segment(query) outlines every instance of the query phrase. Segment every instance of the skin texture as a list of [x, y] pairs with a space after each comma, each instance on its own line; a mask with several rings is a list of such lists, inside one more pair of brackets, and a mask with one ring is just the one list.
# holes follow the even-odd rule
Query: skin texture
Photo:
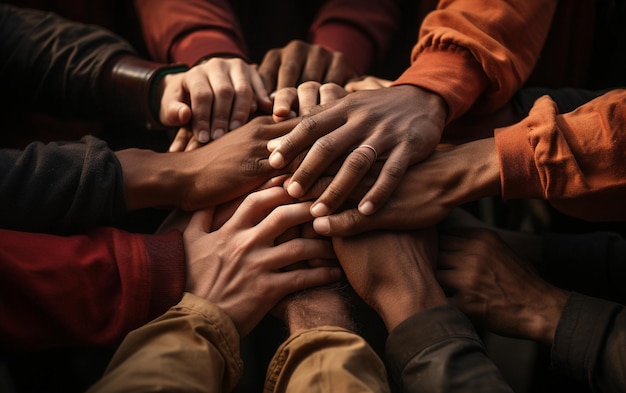
[[[357, 209], [350, 206], [345, 210], [329, 216], [315, 218], [314, 227], [318, 234], [329, 236], [347, 236], [378, 229], [421, 229], [437, 224], [454, 208], [464, 203], [487, 196], [500, 194], [500, 177], [498, 160], [493, 139], [488, 138], [453, 147], [441, 147], [435, 151], [425, 160], [409, 168], [402, 181], [383, 207], [373, 215], [363, 215]], [[376, 171], [372, 171], [354, 192], [350, 199], [357, 202], [377, 177]], [[311, 194], [304, 197], [315, 198], [326, 185], [322, 182], [316, 186]]]
[[267, 141], [289, 131], [298, 120], [294, 119], [277, 124], [269, 116], [256, 118], [247, 124], [217, 140], [191, 152], [163, 153], [139, 149], [129, 149], [116, 152], [122, 168], [128, 210], [161, 206], [176, 207], [190, 211], [220, 204], [251, 192], [268, 180], [292, 169], [277, 171], [268, 164], [266, 145]]
[[337, 237], [333, 238], [333, 246], [346, 276], [356, 293], [382, 317], [389, 332], [393, 330], [397, 325], [419, 311], [447, 303], [443, 291], [435, 279], [434, 270], [437, 242], [436, 233], [433, 229], [419, 232], [401, 232], [377, 231], [346, 238]]
[[311, 220], [308, 203], [297, 203], [279, 186], [252, 193], [246, 197], [230, 219], [214, 232], [207, 232], [213, 225], [213, 208], [198, 211], [193, 216], [183, 234], [183, 238], [188, 260], [187, 291], [211, 301], [227, 313], [233, 321], [242, 337], [249, 333], [256, 324], [286, 295], [308, 288], [326, 284], [338, 280], [341, 276], [340, 268], [327, 266], [287, 269], [292, 265], [307, 259], [329, 259], [335, 257], [329, 240], [296, 238], [276, 244], [276, 240], [289, 229]]
[[550, 285], [539, 276], [530, 263], [525, 261], [513, 252], [496, 232], [488, 229], [466, 228], [448, 229], [440, 235], [440, 248], [437, 278], [450, 297], [450, 301], [457, 306], [477, 324], [500, 335], [524, 338], [549, 344], [553, 342], [557, 325], [568, 296], [568, 292]]
[[[312, 214], [317, 217], [328, 215], [338, 209], [371, 168], [376, 160], [382, 160], [384, 164], [376, 182], [360, 202], [359, 209], [364, 214], [372, 214], [381, 207], [401, 182], [408, 167], [424, 159], [433, 151], [440, 140], [446, 117], [446, 106], [440, 97], [414, 86], [404, 85], [375, 90], [358, 91], [323, 106], [313, 114], [306, 116], [289, 134], [268, 143], [268, 148], [272, 151], [269, 162], [275, 168], [282, 168], [307, 149], [306, 156], [295, 172], [288, 190], [291, 196], [298, 198], [304, 195], [332, 162], [346, 157], [336, 176], [312, 206]], [[372, 146], [377, 154], [370, 148], [357, 148], [363, 144]]]
[[352, 78], [356, 77], [356, 72], [346, 59], [342, 53], [328, 50], [321, 46], [309, 44], [299, 40], [293, 40], [283, 47], [269, 50], [264, 57], [259, 68], [259, 72], [265, 84], [267, 91], [272, 92], [288, 87], [296, 87], [300, 84], [307, 81], [314, 81], [322, 83], [335, 83], [339, 85], [343, 85]]
[[334, 83], [328, 83], [322, 84], [318, 82], [311, 81], [300, 84], [298, 87], [288, 87], [278, 90], [274, 96], [273, 117], [276, 123], [291, 118], [296, 117], [296, 114], [303, 115], [307, 115], [316, 110], [318, 105], [323, 105], [337, 100], [347, 95], [346, 90], [340, 86]]
[[[227, 132], [237, 128], [249, 120], [250, 116], [260, 107], [267, 111], [272, 105], [262, 80], [255, 67], [238, 58], [224, 58], [216, 57], [207, 60], [191, 68], [187, 72], [167, 75], [160, 81], [162, 94], [160, 112], [160, 118], [165, 126], [186, 126], [179, 130], [177, 136], [170, 147], [170, 151], [179, 151], [190, 150], [222, 136]], [[192, 140], [194, 145], [189, 146]]]

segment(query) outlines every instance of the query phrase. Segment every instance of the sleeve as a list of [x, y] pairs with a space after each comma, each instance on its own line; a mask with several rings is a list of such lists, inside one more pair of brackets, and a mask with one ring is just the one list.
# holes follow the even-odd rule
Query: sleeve
[[437, 9], [427, 15], [422, 24], [418, 41], [411, 53], [411, 66], [395, 81], [394, 85], [409, 84], [421, 87], [440, 95], [449, 106], [448, 121], [453, 120], [470, 109], [477, 113], [491, 113], [507, 102], [526, 80], [536, 63], [550, 27], [557, 1], [528, 0], [523, 2], [510, 0], [445, 0], [439, 2]]
[[398, 0], [373, 0], [365, 2], [358, 0], [330, 0], [325, 3], [318, 13], [310, 29], [310, 42], [344, 54], [359, 74], [365, 73], [375, 61], [383, 58], [387, 51], [394, 36], [399, 33], [400, 17], [400, 12]]
[[505, 199], [522, 198], [543, 198], [550, 202], [554, 207], [568, 215], [589, 220], [604, 220], [613, 221], [626, 219], [626, 206], [623, 202], [626, 197], [626, 157], [623, 153], [626, 149], [626, 135], [623, 131], [626, 123], [626, 90], [614, 90], [597, 98], [569, 113], [559, 114], [555, 103], [548, 97], [542, 97], [537, 101], [526, 119], [512, 126], [495, 130], [496, 147], [500, 162], [502, 195]]
[[162, 316], [130, 333], [125, 339], [114, 355], [102, 379], [88, 390], [89, 393], [106, 392], [151, 392], [155, 391], [198, 392], [222, 393], [232, 391], [242, 373], [242, 363], [239, 352], [239, 336], [232, 321], [216, 306], [197, 296], [186, 293], [181, 301], [170, 309]]
[[367, 342], [357, 334], [341, 328], [328, 326], [300, 331], [290, 336], [278, 349], [269, 365], [266, 377], [264, 392], [269, 393], [316, 391], [332, 385], [333, 391], [348, 392], [377, 392], [382, 393], [390, 391], [384, 364]]
[[186, 270], [181, 234], [177, 232], [161, 235], [144, 235], [132, 234], [115, 229], [102, 227], [81, 235], [64, 237], [51, 235], [0, 230], [0, 343], [0, 347], [7, 349], [45, 349], [63, 346], [95, 345], [116, 346], [129, 331], [160, 315], [179, 300], [184, 290]]
[[24, 106], [47, 113], [80, 115], [86, 118], [101, 113], [103, 105], [101, 97], [100, 77], [108, 60], [121, 53], [134, 53], [133, 49], [125, 40], [98, 26], [77, 23], [63, 19], [53, 13], [18, 8], [0, 4], [0, 34], [3, 38], [0, 43], [0, 78], [3, 91], [11, 92], [11, 104]]
[[204, 57], [223, 55], [238, 57], [249, 61], [244, 37], [235, 14], [227, 0], [188, 0], [184, 1], [174, 0], [135, 0], [135, 5], [148, 51], [153, 59], [157, 61], [182, 63], [191, 66]]
[[626, 360], [626, 336], [624, 332], [626, 328], [626, 310], [623, 305], [581, 295], [577, 293], [572, 293], [566, 304], [558, 324], [551, 353], [551, 361], [553, 369], [562, 374], [587, 385], [594, 392], [626, 392], [626, 374], [625, 370]]
[[425, 310], [416, 314], [400, 324], [389, 335], [386, 346], [386, 354], [391, 375], [398, 384], [403, 392], [509, 392], [513, 391], [506, 383], [494, 363], [488, 358], [483, 344], [469, 320], [457, 309], [452, 306], [446, 305]]
[[87, 135], [80, 143], [52, 143], [46, 144], [35, 142], [27, 146], [25, 150], [0, 149], [0, 227], [16, 230], [64, 234], [80, 232], [95, 225], [108, 225], [119, 219], [126, 209], [121, 165], [115, 155], [102, 140]]

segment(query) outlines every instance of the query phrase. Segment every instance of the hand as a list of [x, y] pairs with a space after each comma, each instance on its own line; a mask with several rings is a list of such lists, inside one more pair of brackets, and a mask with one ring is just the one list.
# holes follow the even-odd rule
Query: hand
[[[271, 102], [256, 67], [238, 58], [212, 58], [183, 73], [166, 75], [161, 82], [162, 96], [160, 110], [160, 121], [167, 126], [184, 126], [191, 120], [190, 128], [196, 141], [203, 144], [220, 137], [227, 132], [244, 124], [260, 105], [268, 111], [271, 106]], [[181, 138], [175, 140], [169, 151], [183, 151], [185, 147]]]
[[363, 76], [357, 80], [353, 80], [346, 84], [345, 88], [348, 93], [350, 93], [362, 90], [374, 90], [389, 87], [393, 81], [371, 76]]
[[296, 88], [294, 87], [283, 88], [277, 91], [274, 96], [273, 117], [276, 122], [282, 121], [286, 119], [309, 114], [317, 105], [323, 105], [335, 101], [340, 98], [344, 97], [347, 93], [343, 88], [334, 83], [321, 84], [317, 82], [308, 81], [301, 84]]
[[215, 232], [207, 233], [212, 224], [213, 208], [196, 212], [184, 233], [183, 238], [188, 261], [187, 290], [212, 302], [222, 309], [233, 321], [242, 337], [246, 335], [280, 299], [289, 294], [306, 288], [319, 286], [338, 280], [341, 276], [341, 270], [335, 267], [319, 267], [284, 271], [283, 269], [302, 260], [335, 257], [328, 240], [296, 238], [275, 246], [276, 239], [289, 229], [312, 219], [309, 213], [309, 203], [292, 204], [293, 200], [280, 186], [250, 194], [227, 222]]
[[514, 254], [494, 231], [482, 229], [457, 229], [440, 235], [440, 250], [437, 277], [442, 286], [450, 296], [450, 301], [457, 306], [477, 324], [500, 335], [525, 338], [551, 344], [564, 306], [567, 300], [568, 293], [545, 282], [530, 265]]
[[270, 93], [286, 87], [297, 87], [301, 82], [312, 81], [323, 83], [335, 83], [342, 86], [350, 79], [356, 76], [356, 72], [340, 52], [334, 52], [317, 45], [313, 45], [297, 40], [293, 40], [284, 47], [269, 50], [262, 61], [258, 71], [265, 82], [265, 86]]
[[[318, 234], [329, 236], [347, 236], [375, 229], [417, 229], [430, 227], [446, 217], [452, 209], [464, 203], [487, 196], [500, 195], [500, 171], [494, 140], [490, 138], [472, 142], [456, 147], [434, 151], [427, 159], [409, 169], [401, 183], [384, 206], [373, 215], [364, 215], [358, 210], [353, 208], [328, 216], [316, 218], [313, 226]], [[358, 187], [351, 199], [358, 199], [365, 193], [376, 175], [375, 172], [363, 181], [362, 187]], [[316, 196], [319, 190], [306, 197]], [[315, 189], [326, 187], [323, 183]]]
[[325, 106], [314, 114], [306, 117], [289, 134], [268, 143], [268, 148], [271, 152], [270, 163], [274, 168], [282, 168], [311, 145], [303, 161], [293, 175], [287, 191], [294, 197], [299, 198], [306, 193], [330, 163], [349, 154], [333, 180], [312, 207], [312, 214], [317, 217], [331, 214], [347, 199], [351, 192], [368, 172], [376, 160], [386, 160], [376, 182], [359, 203], [359, 212], [368, 215], [373, 214], [384, 204], [401, 181], [409, 166], [424, 159], [432, 153], [440, 139], [445, 121], [446, 112], [443, 100], [438, 96], [414, 86], [405, 85], [369, 91], [358, 91]]
[[337, 237], [333, 238], [333, 246], [346, 276], [356, 293], [382, 317], [389, 331], [393, 330], [397, 325], [412, 315], [424, 309], [446, 304], [445, 294], [437, 283], [434, 274], [434, 266], [437, 254], [437, 237], [434, 229], [420, 232], [372, 232], [352, 237], [341, 238]]
[[122, 168], [127, 208], [131, 211], [148, 207], [178, 207], [188, 212], [210, 206], [215, 206], [249, 193], [269, 179], [282, 174], [291, 172], [291, 167], [277, 171], [269, 165], [267, 159], [269, 154], [266, 148], [267, 141], [284, 134], [293, 128], [298, 119], [278, 123], [274, 123], [270, 116], [256, 118], [221, 138], [191, 152], [159, 153], [150, 150], [128, 149], [116, 152]]

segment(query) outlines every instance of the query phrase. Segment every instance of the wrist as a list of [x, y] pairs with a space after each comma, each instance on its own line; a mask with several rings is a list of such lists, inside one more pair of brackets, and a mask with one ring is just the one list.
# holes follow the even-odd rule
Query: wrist
[[299, 330], [311, 329], [323, 326], [332, 326], [341, 327], [350, 330], [354, 330], [353, 322], [350, 316], [350, 312], [347, 300], [338, 288], [319, 288], [304, 291], [295, 294], [289, 299], [285, 310], [283, 319], [289, 330], [290, 334], [292, 334]]
[[463, 158], [461, 164], [466, 172], [466, 174], [463, 178], [463, 186], [456, 189], [467, 190], [459, 198], [457, 205], [482, 198], [492, 196], [501, 196], [500, 171], [499, 162], [495, 146], [495, 142], [494, 138], [486, 138], [460, 145], [453, 153]]
[[136, 210], [151, 207], [170, 207], [179, 206], [182, 198], [179, 193], [184, 189], [181, 185], [185, 177], [182, 171], [178, 169], [182, 164], [180, 159], [184, 153], [159, 153], [145, 149], [127, 149], [116, 152], [117, 156], [122, 168], [125, 196], [128, 210]]
[[533, 315], [529, 318], [528, 331], [528, 337], [533, 340], [547, 344], [552, 345], [561, 316], [566, 303], [569, 296], [569, 292], [558, 288], [552, 288], [552, 290], [546, 291], [548, 294], [541, 303], [539, 309], [534, 311]]

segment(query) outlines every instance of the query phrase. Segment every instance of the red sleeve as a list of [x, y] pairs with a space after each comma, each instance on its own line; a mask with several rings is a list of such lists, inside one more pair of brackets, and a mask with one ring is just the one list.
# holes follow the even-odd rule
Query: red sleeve
[[155, 61], [184, 63], [191, 66], [203, 57], [221, 54], [239, 57], [248, 60], [246, 44], [236, 17], [227, 0], [135, 0], [135, 5], [148, 51]]
[[626, 157], [626, 90], [614, 90], [597, 98], [569, 113], [559, 114], [555, 104], [547, 95], [537, 100], [528, 117], [518, 124], [496, 130], [495, 136], [496, 146], [500, 160], [502, 193], [504, 198], [543, 198], [565, 213], [582, 219], [615, 221], [626, 220]]
[[39, 349], [71, 345], [114, 345], [119, 343], [129, 331], [146, 323], [164, 312], [180, 300], [185, 286], [185, 260], [181, 234], [175, 231], [165, 235], [146, 235], [132, 234], [111, 228], [99, 228], [82, 235], [62, 237], [44, 234], [0, 230], [0, 334], [0, 348]]
[[329, 0], [320, 10], [310, 29], [310, 42], [344, 54], [348, 60], [360, 74], [365, 73], [374, 62], [384, 56], [390, 45], [392, 38], [398, 33], [400, 22], [400, 11], [396, 0]]
[[536, 63], [550, 27], [557, 1], [529, 0], [522, 1], [488, 0], [443, 0], [438, 4], [438, 9], [428, 14], [421, 27], [418, 42], [411, 53], [412, 65], [393, 85], [412, 84], [434, 92], [442, 96], [449, 106], [448, 122], [455, 119], [472, 107], [473, 111], [486, 113], [494, 111], [504, 104], [525, 82]]

